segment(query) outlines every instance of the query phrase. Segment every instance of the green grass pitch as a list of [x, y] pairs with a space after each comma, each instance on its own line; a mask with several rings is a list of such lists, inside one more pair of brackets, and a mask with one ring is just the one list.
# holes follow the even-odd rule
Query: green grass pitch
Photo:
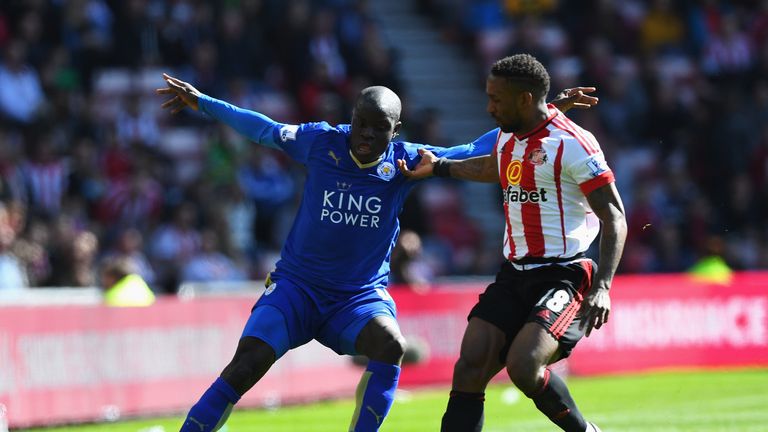
[[[677, 432], [698, 431], [768, 432], [768, 369], [748, 369], [743, 370], [693, 371], [674, 371], [634, 375], [568, 379], [570, 389], [585, 416], [599, 425], [604, 432]], [[354, 407], [352, 399], [269, 410], [235, 410], [226, 427], [226, 432], [333, 432], [346, 431]], [[486, 394], [486, 419], [484, 432], [514, 431], [533, 432], [558, 430], [541, 415], [526, 398], [511, 386], [495, 385]], [[438, 431], [440, 419], [447, 400], [447, 389], [401, 392], [381, 432], [409, 432]], [[93, 432], [97, 431], [138, 432], [178, 431], [182, 417], [174, 417], [33, 430], [55, 432]]]

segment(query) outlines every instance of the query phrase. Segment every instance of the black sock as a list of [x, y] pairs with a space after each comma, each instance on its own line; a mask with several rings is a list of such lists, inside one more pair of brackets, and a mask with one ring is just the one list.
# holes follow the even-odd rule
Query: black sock
[[451, 391], [447, 409], [442, 419], [441, 432], [481, 432], [484, 418], [483, 410], [484, 406], [484, 393], [474, 393], [455, 391]]
[[570, 394], [565, 383], [559, 376], [547, 369], [546, 368], [544, 384], [537, 394], [531, 397], [537, 408], [549, 418], [554, 423], [566, 432], [584, 432], [587, 425]]

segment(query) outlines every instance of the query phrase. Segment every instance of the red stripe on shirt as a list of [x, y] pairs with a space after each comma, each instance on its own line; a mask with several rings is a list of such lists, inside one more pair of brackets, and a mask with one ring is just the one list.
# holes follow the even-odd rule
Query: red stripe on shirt
[[585, 196], [598, 188], [603, 186], [614, 182], [615, 180], [613, 172], [609, 170], [587, 181], [580, 184], [579, 186]]
[[557, 199], [559, 212], [563, 246], [563, 254], [567, 251], [564, 221], [563, 200], [562, 193], [561, 174], [562, 170], [562, 159], [564, 151], [564, 142], [561, 140], [559, 145], [554, 163], [554, 175], [556, 186]]
[[575, 128], [573, 123], [569, 124], [562, 119], [568, 119], [564, 116], [558, 116], [552, 120], [552, 123], [559, 129], [567, 133], [575, 138], [586, 152], [590, 155], [597, 153], [599, 150], [595, 148], [591, 142], [587, 139]]
[[[506, 191], [509, 186], [509, 181], [506, 174], [507, 173], [507, 169], [512, 159], [512, 153], [514, 149], [514, 137], [512, 135], [500, 150], [499, 163], [499, 174], [500, 184], [504, 193], [506, 193]], [[507, 258], [511, 260], [514, 258], [516, 249], [511, 229], [511, 222], [509, 219], [509, 204], [507, 200], [504, 200], [504, 208], [506, 231], [506, 241], [508, 242], [510, 251]], [[497, 139], [497, 152], [500, 144], [499, 139]]]
[[593, 152], [589, 154], [600, 152], [599, 146], [595, 140], [587, 133], [580, 127], [570, 119], [564, 115], [560, 116], [567, 127], [569, 131], [573, 131], [576, 136], [583, 140], [585, 145]]
[[500, 129], [497, 134], [497, 137], [491, 153], [493, 155], [497, 155], [498, 153], [498, 148], [500, 140], [502, 133]]
[[[539, 204], [528, 201], [521, 203], [522, 224], [528, 249], [527, 256], [539, 257], [544, 255], [545, 247], [541, 218], [541, 210]], [[548, 136], [549, 131], [545, 130], [543, 134], [529, 138], [522, 163], [522, 175], [520, 187], [529, 193], [538, 191], [535, 178], [535, 172], [536, 166], [529, 159], [529, 155], [534, 151], [541, 148], [541, 138]]]

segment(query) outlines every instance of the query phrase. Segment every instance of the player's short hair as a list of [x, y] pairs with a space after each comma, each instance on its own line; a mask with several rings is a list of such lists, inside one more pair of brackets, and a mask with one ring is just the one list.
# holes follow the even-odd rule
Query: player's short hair
[[534, 56], [527, 54], [518, 54], [503, 58], [495, 62], [491, 69], [491, 75], [506, 78], [509, 82], [513, 83], [530, 92], [537, 98], [545, 98], [549, 92], [550, 84], [550, 77], [546, 69]]

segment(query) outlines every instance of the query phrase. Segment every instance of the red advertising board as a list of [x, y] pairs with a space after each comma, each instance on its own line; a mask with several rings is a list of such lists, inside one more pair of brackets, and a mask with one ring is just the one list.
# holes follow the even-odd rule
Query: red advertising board
[[627, 372], [663, 368], [688, 367], [768, 366], [768, 273], [737, 273], [728, 284], [700, 282], [687, 275], [624, 276], [618, 278], [611, 292], [612, 306], [609, 324], [581, 341], [569, 360], [570, 371], [575, 374], [597, 374]]
[[[246, 298], [185, 301], [164, 298], [148, 308], [109, 308], [98, 306], [16, 307], [0, 308], [0, 404], [5, 405], [11, 427], [82, 421], [96, 421], [125, 416], [185, 411], [193, 404], [231, 358], [253, 302]], [[317, 343], [310, 343], [286, 355], [241, 401], [243, 406], [263, 406], [353, 394], [361, 372], [360, 368]]]
[[[70, 306], [0, 307], [0, 404], [6, 406], [11, 427], [82, 421], [97, 421], [122, 416], [182, 412], [191, 406], [231, 357], [254, 299], [242, 298], [209, 298], [186, 301], [162, 299], [149, 308], [109, 308], [98, 306]], [[611, 295], [613, 305], [609, 324], [581, 342], [567, 363], [571, 372], [579, 375], [642, 371], [650, 369], [676, 367], [768, 366], [768, 273], [738, 273], [728, 285], [695, 282], [685, 275], [617, 276]], [[425, 362], [403, 367], [401, 387], [450, 383], [453, 365], [458, 355], [468, 313], [484, 286], [476, 283], [419, 293], [393, 288], [401, 327], [408, 339], [424, 348]], [[352, 395], [362, 369], [317, 343], [310, 343], [285, 355], [243, 399], [240, 405], [259, 406]]]
[[[572, 374], [585, 375], [634, 372], [665, 368], [701, 367], [768, 366], [768, 272], [737, 273], [727, 284], [699, 281], [685, 274], [659, 275], [617, 276], [611, 291], [612, 309], [608, 324], [581, 341], [568, 360], [567, 368]], [[398, 303], [401, 325], [405, 334], [426, 341], [430, 357], [428, 362], [404, 368], [401, 381], [402, 386], [433, 383], [450, 382], [453, 364], [456, 360], [468, 313], [484, 286], [470, 286], [463, 290], [422, 296], [396, 290], [393, 295]], [[443, 308], [446, 303], [455, 306]]]
[[448, 290], [418, 294], [405, 289], [392, 289], [391, 293], [396, 302], [398, 310], [398, 320], [402, 331], [411, 344], [420, 344], [425, 351], [426, 362], [409, 365], [402, 368], [400, 386], [414, 386], [427, 384], [450, 383], [454, 363], [458, 357], [461, 341], [467, 322], [466, 317], [475, 302], [482, 287], [476, 284], [461, 286], [455, 286]]

